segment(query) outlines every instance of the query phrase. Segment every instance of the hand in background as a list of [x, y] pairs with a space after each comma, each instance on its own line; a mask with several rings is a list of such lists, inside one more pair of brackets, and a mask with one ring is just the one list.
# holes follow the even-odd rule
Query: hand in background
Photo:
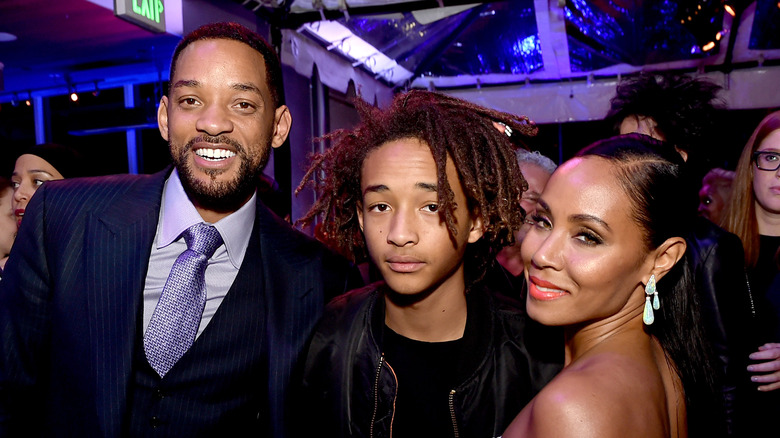
[[749, 359], [756, 361], [760, 361], [760, 363], [753, 364], [748, 366], [748, 371], [752, 373], [762, 373], [751, 376], [751, 381], [762, 384], [757, 389], [763, 392], [777, 390], [780, 386], [780, 343], [768, 343], [759, 347], [758, 351], [750, 354]]

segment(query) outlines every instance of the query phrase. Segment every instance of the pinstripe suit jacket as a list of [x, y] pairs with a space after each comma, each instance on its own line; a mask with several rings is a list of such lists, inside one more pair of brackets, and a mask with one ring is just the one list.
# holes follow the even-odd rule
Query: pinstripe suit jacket
[[[140, 337], [142, 295], [151, 246], [156, 230], [164, 181], [170, 170], [153, 175], [123, 175], [47, 182], [32, 199], [0, 285], [0, 437], [21, 430], [48, 436], [120, 436], [127, 432], [129, 413], [134, 348]], [[234, 394], [235, 398], [254, 405], [240, 410], [253, 412], [254, 421], [266, 419], [260, 427], [279, 437], [283, 436], [289, 386], [308, 338], [328, 299], [354, 286], [356, 270], [315, 241], [290, 228], [259, 202], [250, 245], [236, 281], [207, 328], [180, 362], [187, 372], [208, 377], [211, 367], [223, 372], [248, 351], [235, 351], [234, 344], [223, 339], [250, 338], [244, 349], [262, 349], [265, 364], [251, 364], [250, 369], [263, 374], [227, 386], [225, 392], [239, 387], [248, 394]], [[249, 285], [258, 302], [257, 309], [231, 307], [231, 294], [237, 297], [236, 284]], [[220, 418], [220, 412], [187, 412], [194, 418]], [[251, 323], [238, 326], [233, 321], [248, 319]], [[230, 312], [243, 312], [240, 319]], [[267, 386], [252, 388], [252, 382]]]

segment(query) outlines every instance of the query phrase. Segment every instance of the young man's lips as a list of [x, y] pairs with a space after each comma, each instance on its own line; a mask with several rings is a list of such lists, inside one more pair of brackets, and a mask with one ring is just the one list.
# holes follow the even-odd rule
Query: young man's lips
[[387, 259], [386, 262], [389, 267], [393, 271], [401, 273], [409, 273], [414, 272], [420, 269], [424, 266], [424, 262], [423, 262], [418, 259], [406, 257], [396, 257]]
[[532, 276], [529, 279], [529, 295], [536, 300], [547, 301], [559, 298], [567, 294], [567, 292], [554, 284]]

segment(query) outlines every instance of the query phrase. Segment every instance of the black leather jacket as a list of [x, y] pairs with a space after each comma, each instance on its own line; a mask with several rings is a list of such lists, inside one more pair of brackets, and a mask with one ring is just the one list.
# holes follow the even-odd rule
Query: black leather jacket
[[755, 326], [755, 304], [749, 288], [744, 267], [744, 252], [741, 241], [737, 236], [722, 229], [706, 219], [699, 217], [695, 223], [693, 236], [686, 239], [693, 257], [695, 285], [701, 304], [706, 330], [718, 360], [723, 379], [723, 401], [726, 413], [725, 419], [730, 436], [740, 436], [735, 412], [744, 402], [738, 400], [749, 394], [752, 384], [747, 373], [748, 355], [757, 349]]
[[[397, 381], [391, 366], [385, 359], [381, 348], [384, 319], [384, 300], [378, 283], [336, 298], [329, 304], [313, 338], [306, 361], [303, 383], [304, 421], [302, 436], [351, 437], [391, 437]], [[516, 302], [493, 296], [481, 288], [468, 294], [469, 318], [476, 315], [478, 331], [464, 334], [466, 350], [474, 353], [463, 356], [463, 364], [442, 364], [442, 367], [466, 365], [465, 379], [450, 393], [449, 403], [454, 429], [459, 437], [498, 437], [522, 408], [562, 367], [562, 333], [556, 329], [541, 326], [530, 320]]]

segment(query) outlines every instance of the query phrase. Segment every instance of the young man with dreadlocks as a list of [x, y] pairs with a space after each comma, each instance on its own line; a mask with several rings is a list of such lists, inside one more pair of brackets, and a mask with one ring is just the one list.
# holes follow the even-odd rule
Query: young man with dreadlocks
[[338, 131], [325, 137], [334, 143], [331, 149], [316, 157], [301, 186], [313, 180], [313, 175], [324, 175], [316, 186], [319, 199], [302, 221], [305, 225], [321, 215], [325, 234], [335, 237], [334, 244], [352, 253], [357, 263], [369, 258], [383, 276], [383, 281], [338, 297], [329, 304], [310, 344], [305, 367], [303, 385], [307, 432], [330, 437], [428, 437], [437, 436], [491, 437], [500, 435], [516, 413], [560, 370], [562, 360], [551, 346], [559, 346], [563, 338], [534, 325], [515, 301], [508, 302], [480, 286], [481, 273], [500, 248], [511, 242], [524, 217], [519, 203], [525, 185], [508, 138], [492, 124], [501, 121], [513, 135], [534, 135], [537, 129], [528, 119], [487, 109], [444, 95], [423, 91], [413, 91], [397, 96], [388, 110], [380, 111], [361, 101], [356, 102], [362, 123], [352, 131]]

